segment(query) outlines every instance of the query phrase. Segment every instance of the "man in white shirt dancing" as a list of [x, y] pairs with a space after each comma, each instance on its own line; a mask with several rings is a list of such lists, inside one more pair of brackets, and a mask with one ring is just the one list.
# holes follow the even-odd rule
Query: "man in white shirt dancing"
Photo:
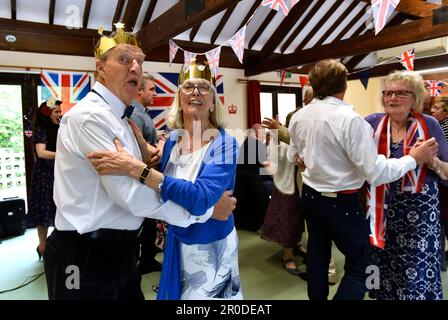
[[347, 70], [344, 65], [335, 60], [324, 60], [317, 63], [310, 73], [309, 80], [314, 92], [315, 99], [311, 103], [295, 113], [290, 122], [289, 130], [291, 139], [288, 154], [289, 161], [304, 161], [305, 169], [302, 174], [303, 182], [302, 198], [309, 234], [307, 250], [308, 295], [311, 300], [325, 300], [328, 296], [327, 274], [331, 255], [331, 246], [332, 240], [345, 257], [345, 272], [334, 299], [355, 300], [363, 299], [366, 291], [366, 268], [370, 263], [369, 231], [364, 209], [360, 205], [358, 191], [366, 181], [374, 186], [397, 180], [410, 170], [434, 157], [437, 151], [437, 144], [432, 138], [417, 148], [413, 147], [407, 156], [397, 159], [387, 159], [382, 155], [378, 155], [373, 139], [373, 131], [370, 125], [347, 104], [343, 100], [347, 87]]
[[[162, 202], [158, 193], [144, 184], [149, 172], [142, 172], [140, 182], [126, 176], [100, 176], [85, 156], [90, 152], [97, 150], [115, 150], [114, 138], [118, 138], [126, 150], [138, 158], [142, 158], [139, 146], [127, 121], [129, 105], [136, 96], [142, 73], [142, 64], [145, 57], [134, 36], [124, 32], [121, 26], [117, 24], [117, 31], [114, 37], [102, 37], [95, 50], [97, 81], [88, 95], [64, 115], [60, 125], [55, 164], [55, 175], [54, 198], [57, 209], [55, 221], [55, 229], [49, 238], [44, 258], [49, 299], [145, 299], [140, 287], [141, 277], [137, 270], [136, 255], [136, 242], [140, 227], [145, 217], [163, 220], [178, 226], [186, 227], [193, 223], [204, 222], [212, 215], [213, 207], [201, 216], [194, 216], [171, 201]], [[234, 206], [213, 214], [216, 219], [226, 220]], [[229, 205], [234, 199], [224, 196], [220, 198]], [[215, 208], [222, 207], [219, 201]]]

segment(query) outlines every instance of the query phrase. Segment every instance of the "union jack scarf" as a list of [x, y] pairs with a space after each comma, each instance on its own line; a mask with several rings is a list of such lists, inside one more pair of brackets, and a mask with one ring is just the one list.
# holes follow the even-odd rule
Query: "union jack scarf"
[[[385, 245], [386, 212], [391, 196], [391, 185], [388, 183], [376, 187], [368, 186], [367, 191], [367, 217], [370, 223], [370, 245], [383, 249]], [[429, 137], [428, 131], [424, 117], [419, 113], [412, 112], [408, 120], [411, 122], [406, 131], [403, 141], [403, 155], [408, 155], [410, 150], [418, 137], [423, 137], [426, 141]], [[391, 126], [390, 116], [384, 115], [374, 133], [374, 141], [377, 147], [378, 154], [384, 154], [386, 158], [390, 158]], [[401, 189], [406, 192], [417, 193], [421, 192], [427, 171], [426, 165], [420, 165], [414, 170], [408, 171], [402, 179]]]

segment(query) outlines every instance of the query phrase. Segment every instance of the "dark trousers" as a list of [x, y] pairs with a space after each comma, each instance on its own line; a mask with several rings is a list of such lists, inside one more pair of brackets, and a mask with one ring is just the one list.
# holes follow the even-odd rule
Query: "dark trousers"
[[46, 249], [44, 256], [45, 273], [47, 282], [49, 300], [69, 300], [90, 299], [113, 300], [145, 300], [141, 288], [141, 277], [137, 269], [135, 249], [137, 239], [137, 235], [118, 237], [112, 232], [115, 237], [97, 238], [91, 238], [85, 235], [80, 235], [73, 231], [62, 231], [54, 230], [47, 240]]
[[138, 240], [137, 251], [138, 260], [140, 264], [145, 265], [154, 263], [154, 260], [157, 253], [157, 248], [155, 244], [157, 233], [156, 224], [156, 220], [147, 218], [145, 218], [142, 227]]
[[371, 262], [371, 252], [369, 242], [369, 231], [364, 210], [361, 209], [357, 192], [353, 194], [338, 194], [336, 198], [326, 196], [303, 184], [302, 201], [309, 234], [307, 249], [307, 259], [308, 295], [310, 300], [326, 300], [329, 294], [328, 281], [328, 271], [331, 254], [332, 240], [345, 257], [344, 276], [333, 299], [338, 300], [362, 300], [367, 289], [365, 282], [367, 277], [366, 268]]

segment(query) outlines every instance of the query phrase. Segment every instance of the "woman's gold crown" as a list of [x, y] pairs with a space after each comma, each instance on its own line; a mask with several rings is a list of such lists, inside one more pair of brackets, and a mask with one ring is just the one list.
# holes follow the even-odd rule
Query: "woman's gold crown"
[[134, 46], [139, 47], [137, 36], [130, 33], [124, 31], [124, 24], [119, 22], [114, 24], [116, 28], [116, 31], [112, 38], [104, 35], [103, 34], [104, 29], [102, 27], [98, 29], [98, 32], [101, 36], [100, 40], [97, 45], [95, 49], [95, 58], [99, 58], [105, 53], [109, 50], [120, 44], [129, 44]]
[[182, 85], [185, 80], [191, 79], [200, 78], [207, 80], [212, 84], [215, 85], [215, 79], [212, 74], [208, 64], [206, 61], [203, 65], [200, 65], [196, 64], [196, 60], [194, 57], [191, 61], [191, 63], [187, 72], [184, 71], [183, 66], [179, 75], [178, 85]]

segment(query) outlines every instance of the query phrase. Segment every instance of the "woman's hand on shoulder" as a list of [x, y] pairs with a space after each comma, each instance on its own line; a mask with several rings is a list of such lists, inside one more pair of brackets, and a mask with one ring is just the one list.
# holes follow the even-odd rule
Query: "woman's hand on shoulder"
[[116, 146], [116, 151], [98, 151], [90, 152], [87, 157], [99, 175], [126, 175], [138, 179], [140, 175], [142, 168], [146, 166], [146, 164], [136, 158], [125, 150], [118, 138], [114, 138], [114, 143]]

